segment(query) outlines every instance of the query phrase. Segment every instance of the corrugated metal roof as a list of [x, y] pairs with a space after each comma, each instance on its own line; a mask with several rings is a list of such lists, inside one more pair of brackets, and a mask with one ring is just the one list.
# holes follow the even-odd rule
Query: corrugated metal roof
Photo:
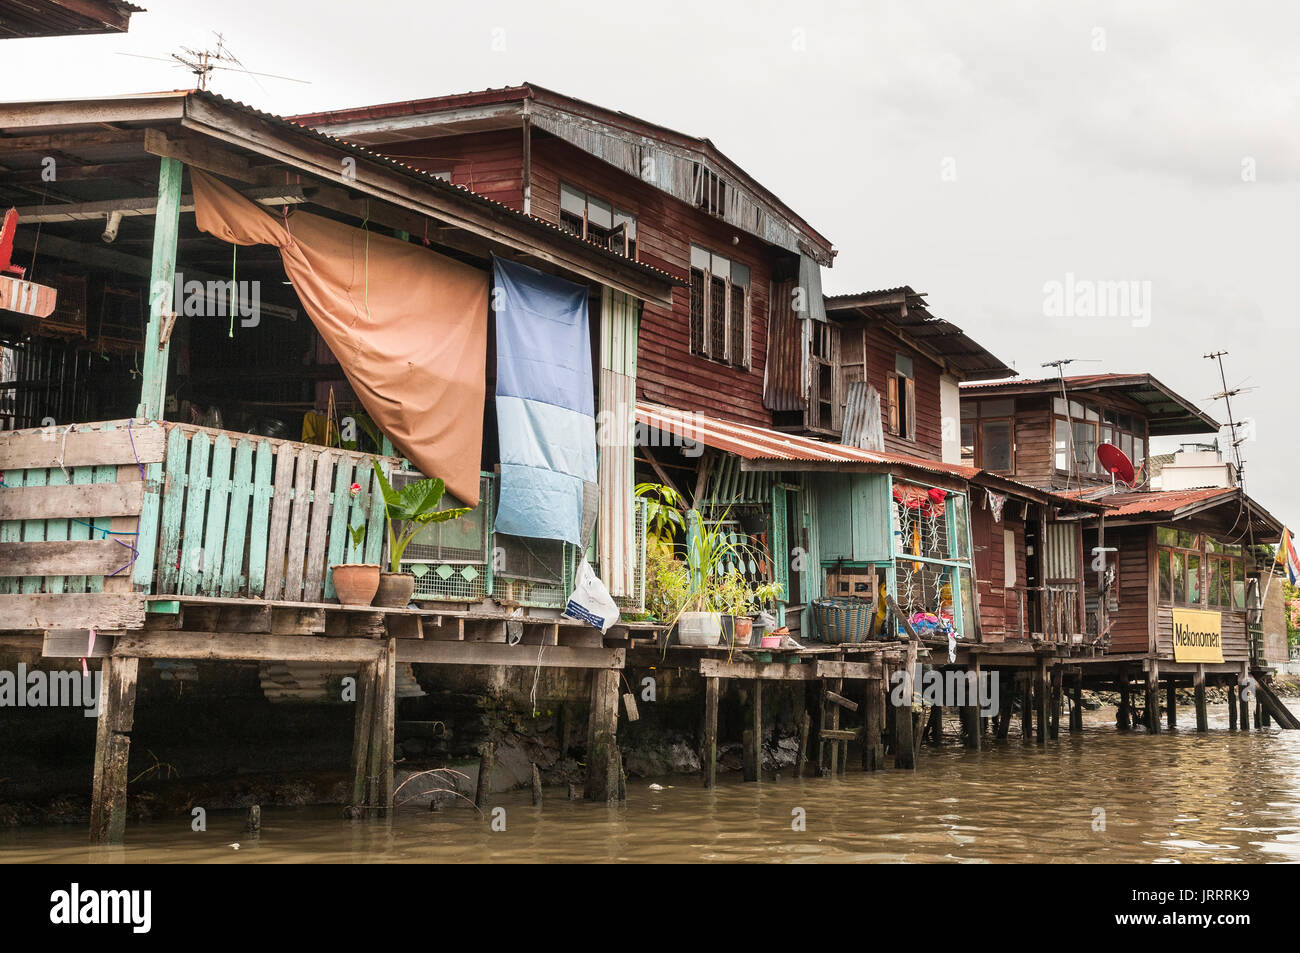
[[1185, 507], [1206, 502], [1221, 497], [1228, 498], [1238, 494], [1237, 488], [1212, 487], [1185, 490], [1122, 492], [1101, 497], [1096, 500], [1106, 506], [1108, 516], [1128, 516], [1150, 514], [1173, 514]]
[[990, 377], [1002, 378], [1016, 373], [1014, 369], [976, 342], [958, 326], [929, 312], [924, 293], [917, 292], [908, 285], [894, 288], [825, 297], [828, 316], [835, 320], [843, 320], [846, 315], [857, 315], [887, 322], [915, 341], [919, 348], [927, 349], [948, 363], [951, 369], [967, 380], [978, 380]]

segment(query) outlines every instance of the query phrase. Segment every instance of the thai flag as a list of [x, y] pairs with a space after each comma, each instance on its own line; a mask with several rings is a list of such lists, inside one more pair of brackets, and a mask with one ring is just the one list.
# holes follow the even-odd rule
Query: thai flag
[[1285, 566], [1288, 581], [1293, 585], [1300, 584], [1300, 557], [1298, 557], [1295, 540], [1289, 530], [1285, 530], [1277, 552], [1276, 563]]

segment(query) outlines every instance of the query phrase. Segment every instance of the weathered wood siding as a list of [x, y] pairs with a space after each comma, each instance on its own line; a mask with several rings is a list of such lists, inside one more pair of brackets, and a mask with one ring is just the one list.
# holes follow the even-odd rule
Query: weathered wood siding
[[452, 182], [518, 210], [523, 209], [523, 134], [521, 129], [444, 137], [407, 142], [394, 142], [382, 148], [381, 152], [415, 168], [434, 173], [450, 172]]
[[[1026, 631], [1022, 637], [1019, 627], [1021, 623], [1020, 594], [1026, 582], [1025, 524], [1019, 513], [1019, 504], [1009, 500], [1004, 508], [1001, 522], [994, 522], [989, 507], [973, 504], [971, 527], [974, 550], [982, 642], [1000, 642], [1010, 638], [1029, 637], [1031, 624], [1027, 616], [1024, 621]], [[1015, 578], [1013, 586], [1007, 586], [1007, 566], [1006, 531], [1012, 532]]]
[[[867, 337], [867, 380], [881, 396], [885, 447], [886, 451], [942, 461], [942, 419], [940, 386], [941, 368], [937, 363], [906, 345], [878, 326], [869, 326]], [[912, 358], [916, 400], [915, 417], [917, 432], [914, 439], [904, 439], [889, 433], [888, 423], [889, 417], [887, 379], [895, 370], [898, 354]]]
[[[1148, 527], [1107, 527], [1105, 534], [1105, 544], [1119, 549], [1111, 558], [1118, 558], [1118, 590], [1116, 610], [1111, 613], [1110, 652], [1149, 652], [1154, 615], [1152, 587], [1154, 576], [1152, 561], [1153, 531]], [[1085, 560], [1085, 589], [1095, 593], [1097, 586], [1096, 574], [1091, 571], [1091, 556]]]

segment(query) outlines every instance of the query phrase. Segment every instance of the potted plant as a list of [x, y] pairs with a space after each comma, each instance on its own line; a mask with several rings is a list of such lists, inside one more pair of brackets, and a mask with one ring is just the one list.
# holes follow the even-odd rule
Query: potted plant
[[[340, 602], [345, 605], [371, 605], [379, 586], [381, 566], [377, 564], [349, 562], [331, 566], [330, 570], [335, 593]], [[352, 542], [349, 556], [355, 560], [360, 552], [365, 535], [365, 523], [348, 527]], [[349, 490], [350, 498], [355, 499], [361, 491], [361, 484], [353, 482]]]
[[379, 587], [373, 604], [383, 607], [404, 607], [409, 603], [414, 592], [415, 578], [413, 573], [402, 571], [401, 562], [407, 546], [421, 530], [431, 524], [453, 520], [470, 511], [468, 507], [441, 510], [437, 509], [446, 490], [443, 480], [426, 478], [403, 485], [401, 492], [394, 490], [376, 460], [373, 465], [384, 501], [389, 543], [389, 571], [380, 573]]
[[698, 519], [698, 515], [692, 513], [692, 525], [688, 528], [686, 548], [687, 596], [676, 620], [679, 642], [684, 645], [709, 646], [719, 644], [723, 635], [721, 616], [733, 606], [738, 579], [742, 588], [745, 582], [735, 567], [743, 564], [748, 556], [745, 547], [734, 540], [730, 532], [723, 528], [727, 515], [711, 526]]

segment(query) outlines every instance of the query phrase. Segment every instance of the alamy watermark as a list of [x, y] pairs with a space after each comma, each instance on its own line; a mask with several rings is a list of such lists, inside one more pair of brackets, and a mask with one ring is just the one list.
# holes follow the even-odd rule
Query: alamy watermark
[[1152, 285], [1151, 281], [1125, 280], [1097, 280], [1078, 278], [1071, 272], [1067, 272], [1064, 281], [1050, 280], [1043, 285], [1043, 314], [1048, 317], [1083, 318], [1117, 318], [1128, 319], [1133, 327], [1148, 327], [1152, 319]]
[[28, 670], [26, 664], [20, 663], [16, 671], [0, 671], [0, 707], [82, 707], [86, 717], [97, 718], [101, 712], [102, 684], [102, 672]]
[[[922, 663], [917, 663], [913, 673], [913, 693], [918, 693], [923, 704], [932, 707], [978, 707], [980, 717], [995, 717], [999, 711], [999, 674], [997, 670], [974, 672], [955, 670], [923, 669]], [[904, 670], [900, 669], [892, 673], [890, 699], [894, 707], [910, 707], [912, 702], [906, 697], [907, 689]]]

